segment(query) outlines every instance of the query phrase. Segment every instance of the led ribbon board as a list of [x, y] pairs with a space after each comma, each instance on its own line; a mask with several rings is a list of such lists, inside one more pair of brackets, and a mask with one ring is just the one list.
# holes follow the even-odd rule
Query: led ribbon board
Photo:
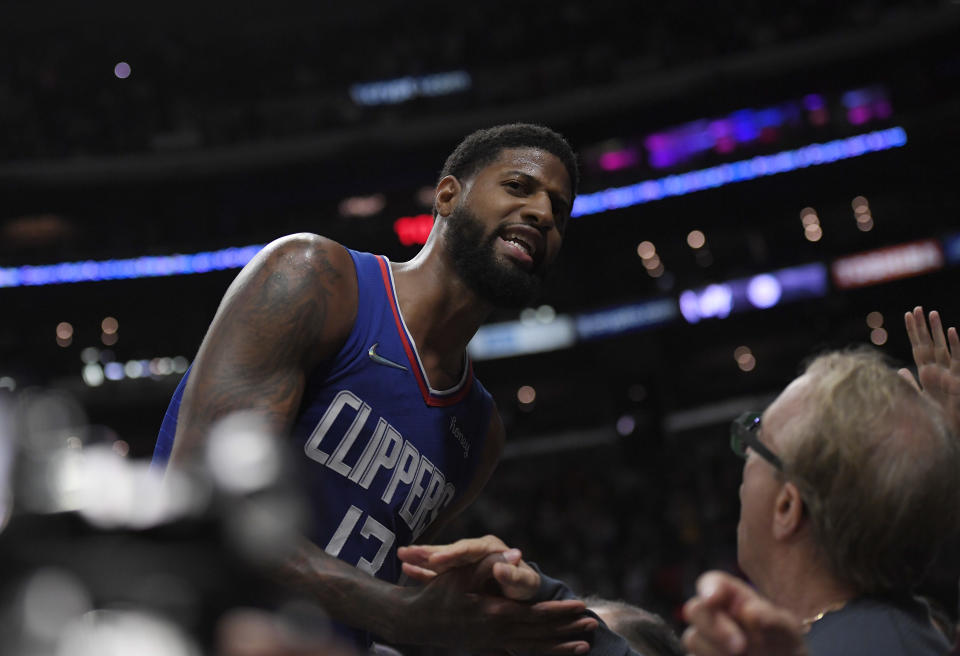
[[[895, 127], [820, 144], [812, 144], [801, 148], [637, 183], [632, 185], [579, 195], [575, 201], [571, 216], [578, 217], [632, 206], [813, 166], [821, 165], [904, 146], [908, 140], [903, 128]], [[125, 279], [191, 274], [242, 267], [262, 248], [261, 244], [186, 255], [150, 256], [118, 260], [72, 262], [57, 264], [0, 268], [0, 288]], [[416, 229], [422, 234], [425, 225]]]
[[811, 144], [801, 148], [702, 169], [581, 195], [576, 198], [571, 216], [577, 217], [630, 207], [659, 200], [796, 170], [825, 164], [904, 146], [907, 142], [907, 134], [901, 126], [818, 144]]
[[12, 268], [0, 268], [0, 287], [34, 286], [70, 283], [142, 278], [202, 273], [243, 267], [264, 245], [252, 245], [244, 247], [227, 248], [216, 251], [164, 256], [148, 256], [126, 259], [72, 262], [49, 265], [23, 266]]
[[726, 318], [731, 314], [745, 311], [770, 308], [780, 303], [825, 296], [828, 291], [827, 267], [820, 263], [812, 263], [710, 285], [701, 289], [684, 290], [678, 298], [680, 311], [686, 321], [692, 324], [708, 318]]

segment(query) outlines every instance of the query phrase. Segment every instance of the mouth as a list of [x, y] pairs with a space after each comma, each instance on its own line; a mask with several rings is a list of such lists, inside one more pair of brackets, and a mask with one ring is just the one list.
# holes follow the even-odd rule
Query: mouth
[[523, 225], [511, 225], [502, 230], [498, 236], [499, 241], [503, 243], [503, 249], [508, 256], [529, 271], [538, 267], [542, 259], [543, 239], [539, 231], [529, 226]]

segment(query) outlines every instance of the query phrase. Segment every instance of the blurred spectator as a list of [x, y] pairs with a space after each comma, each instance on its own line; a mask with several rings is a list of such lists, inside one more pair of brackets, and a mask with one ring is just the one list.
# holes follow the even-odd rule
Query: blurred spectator
[[588, 609], [596, 613], [610, 629], [624, 638], [635, 651], [648, 656], [682, 656], [686, 653], [678, 637], [662, 618], [640, 608], [621, 601], [604, 599], [594, 596], [588, 596], [583, 599], [587, 604]]

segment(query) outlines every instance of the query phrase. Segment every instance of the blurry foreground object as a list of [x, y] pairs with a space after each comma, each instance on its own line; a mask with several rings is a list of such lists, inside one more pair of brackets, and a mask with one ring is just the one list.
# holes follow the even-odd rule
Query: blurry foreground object
[[[2, 395], [0, 407], [0, 653], [18, 656], [105, 656], [114, 655], [163, 656], [345, 653], [332, 644], [325, 613], [312, 603], [291, 597], [266, 575], [300, 532], [301, 503], [273, 437], [243, 415], [229, 417], [214, 428], [208, 445], [220, 461], [232, 464], [229, 471], [201, 467], [162, 474], [149, 468], [148, 462], [127, 459], [121, 441], [107, 429], [89, 426], [77, 402], [61, 392], [26, 390], [17, 397]], [[236, 457], [224, 460], [222, 453], [229, 445]]]

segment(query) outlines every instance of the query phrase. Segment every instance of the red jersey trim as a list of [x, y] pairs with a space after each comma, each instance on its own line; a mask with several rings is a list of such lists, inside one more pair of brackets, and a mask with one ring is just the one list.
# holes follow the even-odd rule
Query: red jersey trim
[[447, 407], [458, 403], [464, 399], [469, 392], [472, 385], [473, 377], [472, 362], [467, 358], [467, 372], [459, 390], [454, 389], [447, 393], [432, 393], [411, 339], [407, 333], [400, 314], [398, 303], [393, 292], [393, 285], [386, 258], [382, 256], [377, 256], [377, 260], [380, 266], [386, 293], [389, 300], [399, 335], [416, 381], [426, 404], [433, 407]]

